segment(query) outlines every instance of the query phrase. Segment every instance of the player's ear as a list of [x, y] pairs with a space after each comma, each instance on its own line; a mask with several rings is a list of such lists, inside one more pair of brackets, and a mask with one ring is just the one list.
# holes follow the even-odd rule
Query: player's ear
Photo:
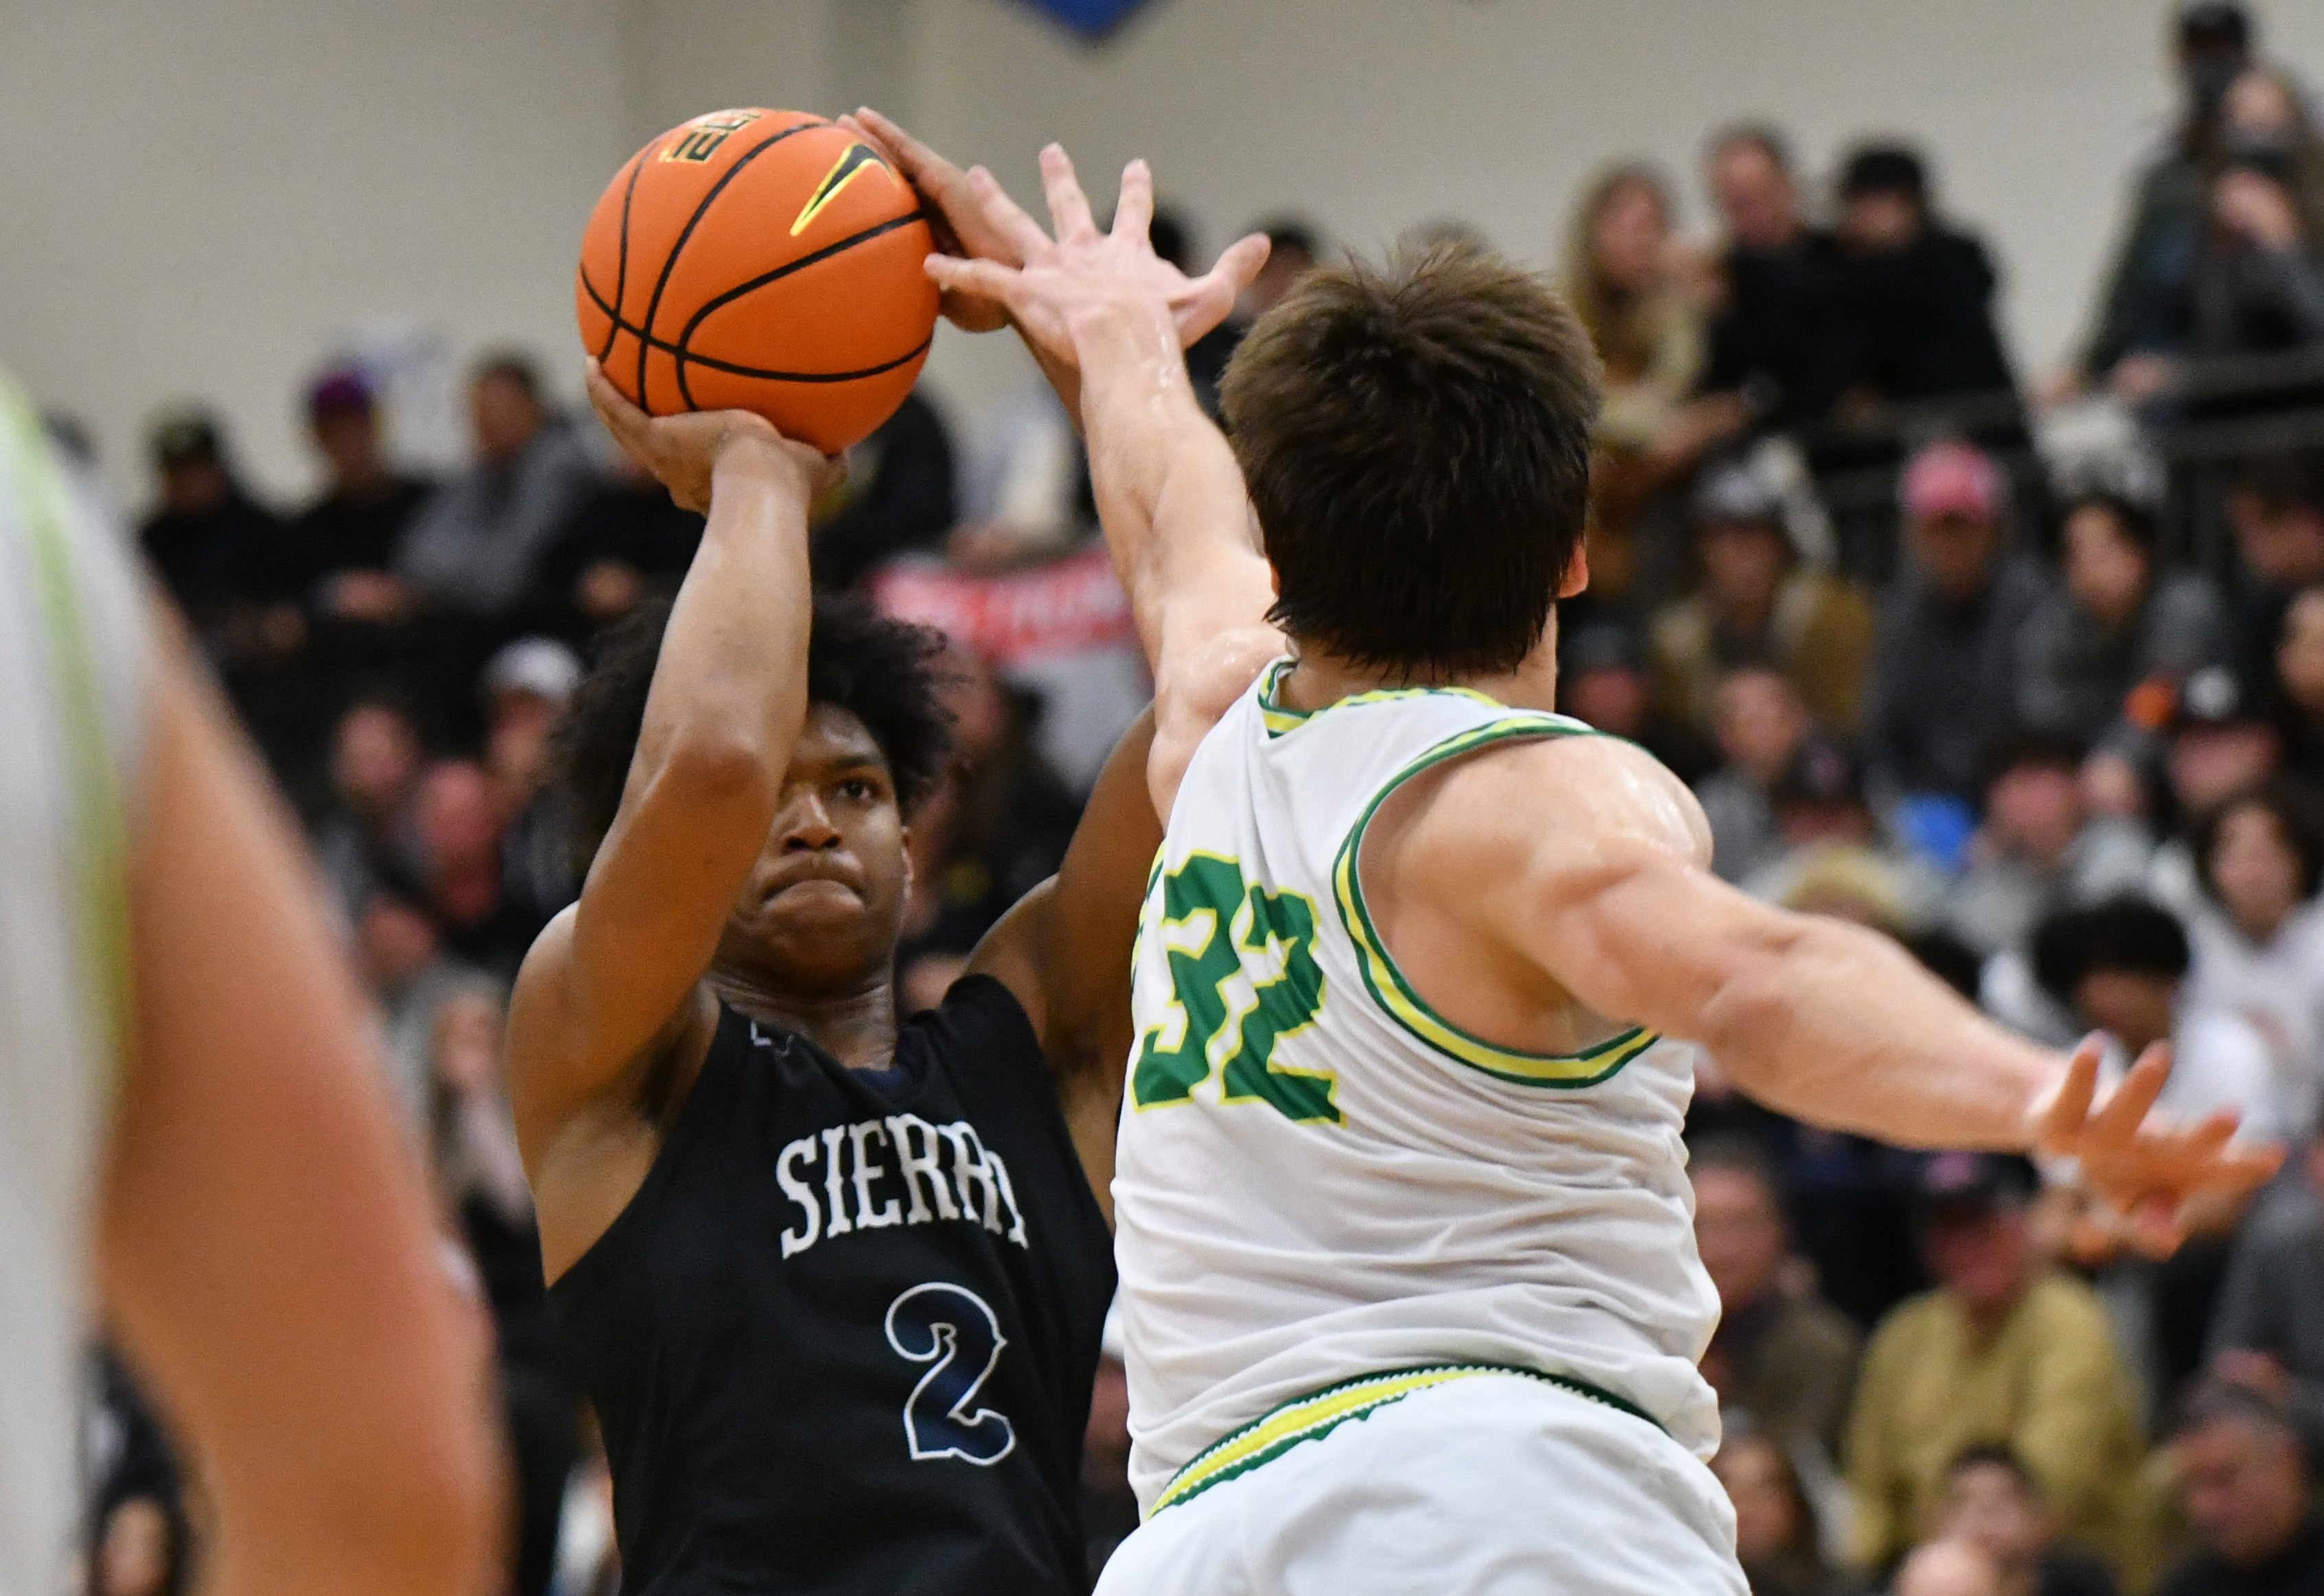
[[1555, 596], [1561, 600], [1575, 596], [1586, 589], [1589, 583], [1589, 573], [1586, 545], [1577, 542], [1572, 559], [1559, 585]]

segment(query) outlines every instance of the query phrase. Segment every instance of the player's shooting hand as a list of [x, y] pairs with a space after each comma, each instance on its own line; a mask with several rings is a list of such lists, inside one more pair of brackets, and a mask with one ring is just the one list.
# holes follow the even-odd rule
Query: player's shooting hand
[[1153, 210], [1152, 176], [1144, 161], [1133, 161], [1125, 171], [1111, 231], [1100, 232], [1068, 156], [1054, 143], [1042, 151], [1041, 164], [1054, 236], [1013, 202], [981, 168], [964, 179], [982, 214], [982, 225], [1004, 238], [1021, 263], [1011, 269], [999, 255], [970, 260], [932, 255], [927, 271], [942, 289], [997, 300], [1038, 354], [1070, 366], [1075, 362], [1071, 326], [1077, 315], [1106, 307], [1141, 310], [1166, 318], [1183, 349], [1222, 322], [1267, 258], [1268, 240], [1258, 234], [1240, 240], [1225, 251], [1209, 272], [1192, 279], [1154, 254], [1148, 234]]
[[2238, 1196], [2270, 1178], [2282, 1159], [2281, 1148], [2233, 1145], [2237, 1119], [2231, 1113], [2218, 1113], [2191, 1127], [2174, 1126], [2150, 1113], [2170, 1072], [2170, 1048], [2163, 1043], [2149, 1048], [2115, 1089], [2101, 1101], [2097, 1084], [2101, 1044], [2094, 1036], [2076, 1049], [2065, 1075], [2034, 1115], [2034, 1147], [2042, 1154], [2079, 1159], [2083, 1184], [2123, 1216], [2130, 1244], [2154, 1257], [2169, 1256], [2186, 1236], [2186, 1204], [2199, 1195]]
[[690, 411], [655, 418], [633, 404], [604, 375], [597, 360], [586, 361], [585, 378], [591, 404], [612, 436], [668, 489], [679, 507], [705, 514], [708, 512], [714, 474], [725, 462], [764, 467], [796, 485], [803, 503], [837, 483], [844, 475], [844, 461], [785, 438], [762, 417], [742, 411]]

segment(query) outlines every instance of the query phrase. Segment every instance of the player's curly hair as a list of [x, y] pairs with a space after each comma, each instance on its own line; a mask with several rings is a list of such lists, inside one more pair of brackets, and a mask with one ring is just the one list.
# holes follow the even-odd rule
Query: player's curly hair
[[[862, 722], [886, 761], [900, 805], [908, 814], [934, 789], [949, 758], [952, 718], [942, 699], [936, 660], [945, 645], [940, 632], [882, 616], [859, 597], [816, 595], [812, 619], [807, 665], [808, 702], [846, 710]], [[565, 807], [567, 850], [576, 873], [585, 872], [616, 816], [644, 720], [647, 701], [671, 612], [668, 600], [644, 602], [599, 635], [592, 665], [553, 734], [551, 775]]]

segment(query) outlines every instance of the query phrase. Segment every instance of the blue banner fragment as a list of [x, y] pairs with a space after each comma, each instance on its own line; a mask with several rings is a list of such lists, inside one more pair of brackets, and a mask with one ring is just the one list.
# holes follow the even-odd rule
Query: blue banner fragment
[[1034, 6], [1066, 26], [1087, 36], [1094, 37], [1106, 33], [1143, 4], [1146, 0], [1027, 0]]

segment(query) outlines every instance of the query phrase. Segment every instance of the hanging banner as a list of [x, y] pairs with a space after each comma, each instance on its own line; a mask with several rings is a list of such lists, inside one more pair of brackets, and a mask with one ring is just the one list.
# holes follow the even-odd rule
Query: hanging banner
[[1070, 29], [1093, 39], [1109, 32], [1143, 4], [1146, 0], [1027, 0], [1032, 5]]

